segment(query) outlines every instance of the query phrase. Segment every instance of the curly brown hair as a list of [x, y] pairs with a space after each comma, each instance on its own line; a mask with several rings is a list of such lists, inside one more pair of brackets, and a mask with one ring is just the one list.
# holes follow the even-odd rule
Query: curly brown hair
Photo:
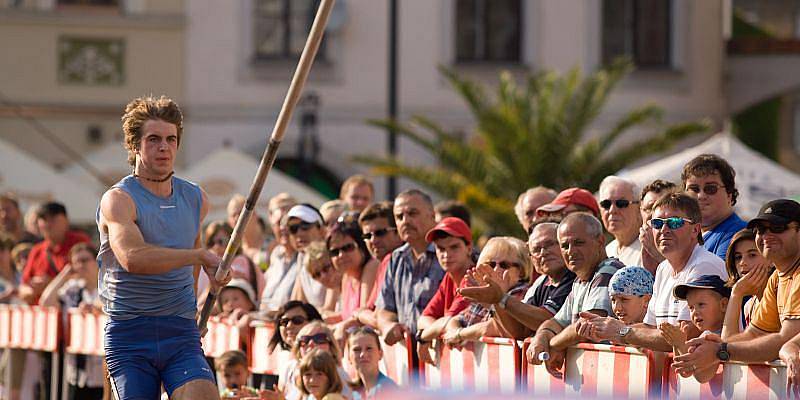
[[125, 109], [125, 113], [121, 118], [123, 124], [124, 140], [124, 146], [128, 152], [128, 162], [131, 166], [135, 166], [136, 155], [135, 154], [139, 149], [141, 143], [142, 133], [142, 128], [146, 121], [151, 120], [161, 120], [175, 125], [177, 129], [178, 143], [179, 145], [183, 129], [183, 117], [180, 108], [176, 102], [169, 98], [162, 95], [158, 98], [151, 96], [137, 98], [128, 103]]

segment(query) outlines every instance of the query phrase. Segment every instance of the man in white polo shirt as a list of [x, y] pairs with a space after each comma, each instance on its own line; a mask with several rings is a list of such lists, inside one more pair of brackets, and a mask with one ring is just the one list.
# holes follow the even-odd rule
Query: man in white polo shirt
[[654, 204], [653, 216], [649, 223], [654, 235], [657, 248], [666, 259], [659, 264], [656, 274], [653, 294], [643, 323], [627, 326], [620, 321], [609, 317], [604, 318], [591, 314], [583, 313], [579, 333], [590, 337], [594, 340], [611, 340], [615, 342], [648, 348], [660, 351], [672, 351], [671, 347], [663, 338], [657, 328], [661, 323], [681, 324], [687, 332], [689, 338], [697, 337], [700, 333], [691, 322], [690, 315], [686, 301], [675, 298], [673, 294], [673, 287], [704, 275], [719, 275], [724, 281], [727, 277], [724, 262], [718, 257], [702, 247], [699, 205], [695, 199], [683, 193], [672, 193], [664, 196]]

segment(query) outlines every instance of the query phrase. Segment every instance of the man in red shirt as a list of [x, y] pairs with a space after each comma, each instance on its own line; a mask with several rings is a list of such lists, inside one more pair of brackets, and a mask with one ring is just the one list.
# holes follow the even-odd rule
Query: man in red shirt
[[20, 298], [30, 304], [36, 304], [42, 292], [47, 285], [63, 268], [69, 259], [69, 251], [75, 244], [90, 241], [89, 236], [82, 232], [70, 230], [66, 209], [63, 204], [56, 202], [50, 202], [42, 205], [36, 210], [37, 224], [44, 240], [33, 246], [30, 253], [23, 271], [22, 280], [19, 290]]
[[471, 257], [472, 249], [472, 235], [470, 229], [463, 220], [453, 217], [448, 217], [443, 219], [425, 235], [426, 240], [435, 244], [437, 259], [446, 273], [437, 291], [424, 310], [417, 323], [418, 329], [416, 336], [418, 344], [417, 351], [420, 360], [433, 364], [433, 360], [429, 352], [431, 341], [439, 337], [452, 317], [457, 315], [470, 305], [470, 301], [457, 294], [456, 290], [466, 285], [466, 271], [475, 265]]

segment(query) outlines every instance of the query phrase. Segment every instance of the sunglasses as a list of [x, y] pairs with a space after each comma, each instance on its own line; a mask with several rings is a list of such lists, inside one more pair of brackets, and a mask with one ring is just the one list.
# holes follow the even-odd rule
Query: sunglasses
[[329, 263], [324, 265], [318, 270], [313, 272], [311, 277], [317, 280], [324, 274], [326, 274], [330, 272], [333, 268], [332, 264]]
[[299, 325], [303, 324], [309, 320], [305, 317], [300, 315], [289, 318], [281, 318], [278, 323], [279, 326], [284, 327], [288, 326], [290, 322], [294, 325]]
[[671, 230], [675, 230], [679, 229], [685, 225], [685, 223], [694, 223], [690, 220], [685, 218], [677, 217], [671, 217], [669, 218], [652, 218], [650, 221], [650, 226], [654, 229], [658, 230], [662, 229], [665, 224]]
[[753, 227], [753, 231], [757, 234], [762, 236], [768, 232], [771, 232], [775, 234], [780, 234], [787, 230], [790, 227], [787, 225], [764, 225], [758, 224]]
[[316, 223], [312, 223], [303, 222], [296, 224], [288, 225], [288, 229], [291, 234], [297, 234], [299, 230], [306, 231], [318, 226]]
[[512, 267], [522, 268], [520, 264], [515, 262], [502, 261], [498, 261], [490, 260], [492, 261], [487, 261], [482, 264], [487, 265], [492, 268], [498, 267], [501, 269], [506, 270]]
[[298, 339], [298, 341], [301, 346], [305, 346], [312, 342], [319, 345], [324, 344], [329, 344], [332, 342], [329, 336], [325, 333], [319, 333], [314, 335], [308, 336], [303, 336]]
[[356, 249], [356, 244], [351, 242], [338, 248], [329, 249], [329, 250], [331, 257], [337, 257], [342, 254], [347, 252], [348, 253]]
[[624, 199], [620, 199], [614, 200], [607, 199], [599, 202], [600, 207], [607, 210], [611, 208], [612, 204], [619, 208], [627, 208], [631, 204], [638, 204], [640, 201], [632, 201]]
[[396, 228], [388, 227], [386, 228], [380, 229], [373, 232], [368, 232], [363, 234], [362, 237], [365, 240], [370, 240], [374, 238], [372, 237], [379, 238], [380, 238], [384, 236], [388, 233], [394, 231], [396, 231]]
[[[716, 194], [721, 186], [722, 188], [726, 187], [716, 184], [705, 184], [702, 188], [702, 192], [707, 195], [712, 195]], [[686, 190], [699, 194], [701, 191], [700, 185], [690, 185], [686, 187]]]

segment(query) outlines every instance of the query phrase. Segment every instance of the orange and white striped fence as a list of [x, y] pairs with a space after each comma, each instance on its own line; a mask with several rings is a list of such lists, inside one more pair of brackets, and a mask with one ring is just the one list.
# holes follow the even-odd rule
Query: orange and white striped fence
[[278, 375], [281, 368], [289, 363], [293, 359], [290, 351], [281, 349], [277, 346], [271, 354], [268, 350], [268, 344], [272, 336], [276, 331], [276, 326], [272, 323], [256, 321], [251, 324], [253, 334], [252, 339], [252, 353], [250, 369], [252, 373]]
[[440, 390], [469, 391], [480, 393], [515, 393], [520, 389], [518, 380], [522, 358], [521, 349], [517, 341], [504, 338], [489, 338], [485, 337], [477, 341], [469, 341], [460, 349], [454, 349], [444, 345], [440, 346], [436, 343], [431, 347], [439, 348], [439, 354], [435, 357], [436, 365], [424, 364], [424, 387], [428, 389]]
[[100, 356], [104, 356], [104, 337], [105, 327], [108, 317], [104, 314], [100, 312], [86, 312], [73, 308], [68, 310], [68, 318], [69, 328], [66, 342], [67, 346], [66, 350], [68, 353]]
[[51, 352], [57, 352], [61, 337], [61, 322], [58, 308], [36, 306], [14, 305], [0, 305], [0, 327], [3, 331], [0, 335], [0, 341], [3, 347]]
[[208, 331], [202, 339], [202, 345], [205, 356], [216, 358], [220, 356], [227, 351], [234, 350], [242, 350], [249, 347], [250, 337], [249, 330], [245, 331], [243, 336], [239, 327], [223, 318], [213, 317], [208, 320], [207, 327]]
[[745, 364], [734, 362], [721, 364], [714, 378], [708, 382], [700, 385], [694, 377], [684, 378], [679, 376], [671, 366], [667, 370], [663, 392], [663, 398], [676, 399], [783, 399], [788, 398], [786, 391], [787, 381], [787, 374], [786, 367], [781, 361], [774, 361], [770, 363], [752, 364]]

